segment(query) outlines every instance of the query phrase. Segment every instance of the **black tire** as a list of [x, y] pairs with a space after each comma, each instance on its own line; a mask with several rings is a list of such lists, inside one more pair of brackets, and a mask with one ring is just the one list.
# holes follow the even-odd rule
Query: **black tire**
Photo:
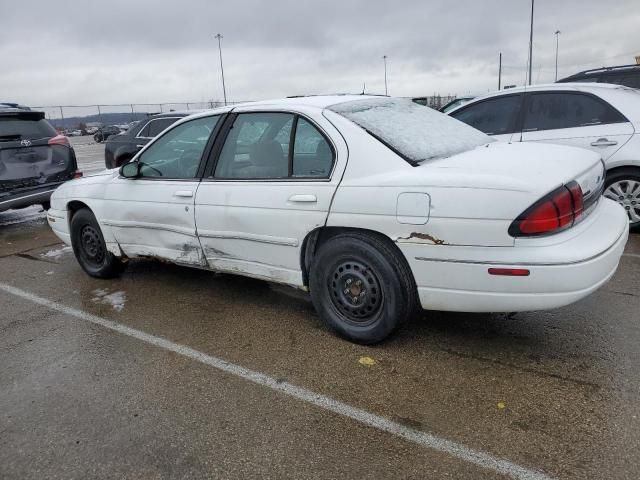
[[94, 134], [94, 141], [98, 143], [100, 143], [102, 141], [102, 137], [100, 135], [96, 134], [95, 136]]
[[115, 160], [115, 164], [113, 168], [117, 168], [121, 167], [124, 163], [128, 163], [131, 159], [132, 157], [129, 155], [121, 155], [123, 156], [119, 157]]
[[41, 207], [42, 207], [44, 211], [48, 211], [49, 210], [51, 206], [49, 201], [41, 203]]
[[372, 344], [380, 342], [385, 339], [414, 314], [417, 308], [417, 291], [413, 277], [405, 257], [384, 239], [373, 234], [346, 233], [335, 236], [322, 245], [312, 261], [309, 278], [310, 293], [315, 308], [326, 325], [340, 336], [356, 343], [365, 344]]
[[[640, 190], [636, 184], [640, 184], [640, 168], [627, 167], [617, 170], [607, 175], [605, 183], [605, 189], [604, 194], [606, 197], [616, 201], [626, 209], [629, 219], [629, 224], [631, 229], [636, 230], [640, 229]], [[616, 190], [610, 189], [615, 183], [618, 187]], [[635, 185], [635, 190], [631, 187]]]
[[71, 240], [74, 253], [76, 258], [83, 269], [88, 274], [93, 277], [100, 278], [111, 278], [119, 276], [127, 265], [106, 249], [106, 245], [98, 223], [91, 211], [85, 208], [78, 211], [73, 215], [71, 222]]

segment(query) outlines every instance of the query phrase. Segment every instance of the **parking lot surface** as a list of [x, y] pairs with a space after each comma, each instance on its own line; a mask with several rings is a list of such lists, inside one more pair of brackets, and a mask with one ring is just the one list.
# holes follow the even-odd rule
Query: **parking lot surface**
[[[305, 293], [255, 280], [184, 268], [153, 261], [133, 261], [121, 279], [99, 280], [88, 277], [49, 229], [40, 208], [0, 213], [0, 478], [596, 478], [636, 479], [640, 470], [640, 235], [632, 235], [616, 276], [601, 290], [572, 306], [552, 311], [513, 314], [459, 314], [426, 311], [385, 343], [369, 348], [337, 339], [320, 323]], [[89, 137], [74, 138], [81, 170], [102, 170], [102, 148]]]

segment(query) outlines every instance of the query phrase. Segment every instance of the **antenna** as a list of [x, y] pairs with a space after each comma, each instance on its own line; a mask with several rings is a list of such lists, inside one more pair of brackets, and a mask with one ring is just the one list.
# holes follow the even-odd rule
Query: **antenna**
[[366, 83], [367, 82], [363, 82], [363, 86], [361, 95], [365, 95]]

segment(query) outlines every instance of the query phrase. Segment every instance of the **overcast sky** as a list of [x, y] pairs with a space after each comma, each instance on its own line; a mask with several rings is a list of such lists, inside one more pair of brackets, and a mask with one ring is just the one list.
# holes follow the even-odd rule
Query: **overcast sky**
[[[201, 101], [222, 98], [216, 32], [221, 33], [228, 100], [251, 100], [299, 94], [361, 91], [364, 82], [369, 93], [384, 93], [383, 55], [388, 55], [388, 86], [390, 95], [403, 96], [485, 92], [497, 88], [498, 52], [503, 52], [504, 84], [523, 84], [525, 77], [529, 32], [530, 0], [394, 0], [284, 1], [146, 0], [68, 1], [54, 0], [0, 0], [0, 100], [15, 101], [31, 105]], [[560, 29], [560, 77], [594, 66], [633, 63], [633, 55], [640, 55], [640, 0], [536, 0], [534, 35], [533, 80], [538, 83], [554, 80], [555, 30]]]

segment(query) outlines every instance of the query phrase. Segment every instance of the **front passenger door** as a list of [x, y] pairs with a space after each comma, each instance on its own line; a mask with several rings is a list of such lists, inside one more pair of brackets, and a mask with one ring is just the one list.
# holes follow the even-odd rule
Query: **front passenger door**
[[105, 195], [104, 224], [110, 227], [114, 236], [124, 253], [130, 256], [154, 256], [185, 264], [202, 264], [202, 258], [200, 245], [196, 235], [194, 211], [194, 201], [199, 182], [203, 154], [210, 139], [216, 132], [219, 115], [194, 119], [178, 125], [160, 137], [135, 159], [140, 165], [140, 175], [136, 179], [117, 177], [108, 185]]

